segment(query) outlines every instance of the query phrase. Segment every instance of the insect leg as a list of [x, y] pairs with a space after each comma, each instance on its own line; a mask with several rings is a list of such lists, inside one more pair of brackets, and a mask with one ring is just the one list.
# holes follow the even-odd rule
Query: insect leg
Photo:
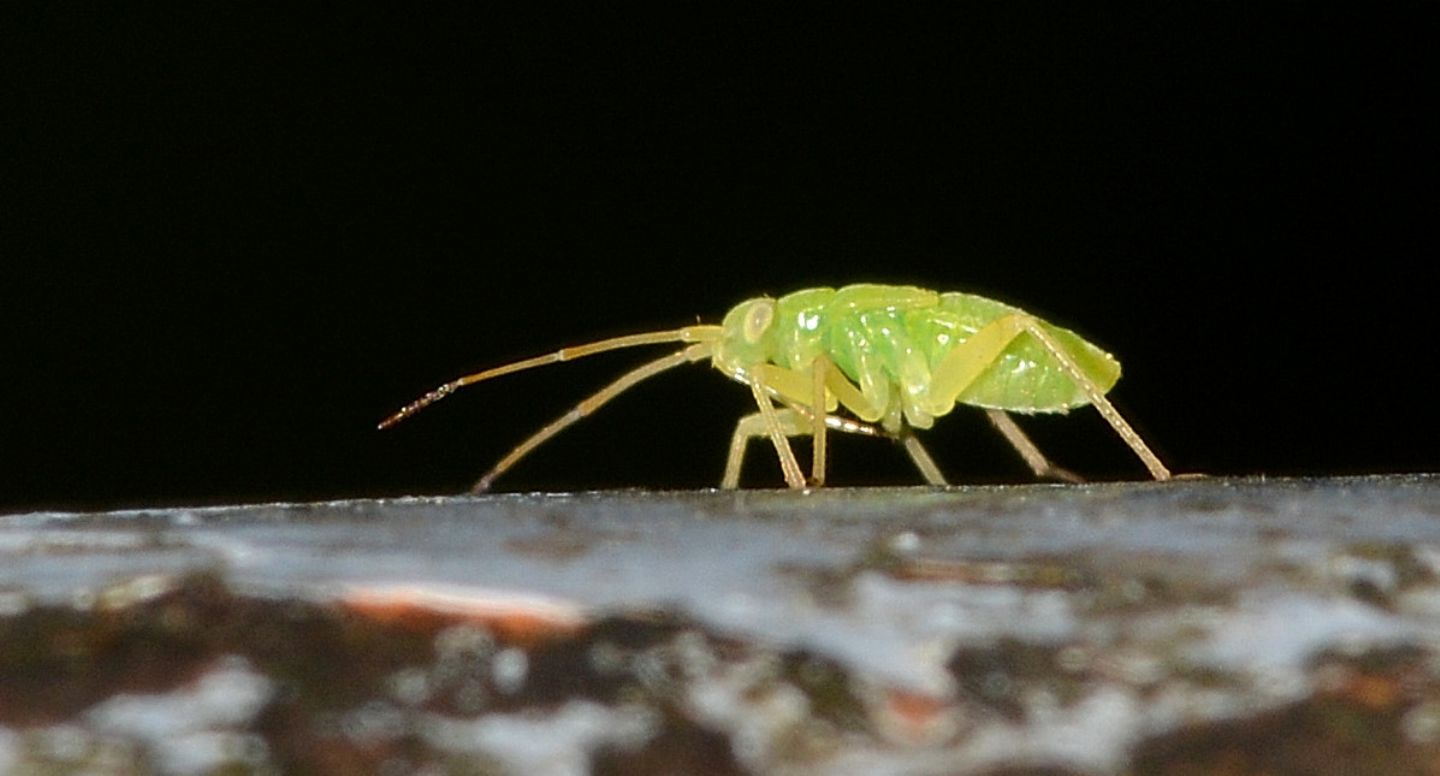
[[875, 408], [864, 395], [860, 389], [854, 385], [837, 369], [830, 369], [827, 374], [826, 385], [836, 397], [839, 403], [863, 420], [873, 422], [881, 419], [884, 411], [880, 408]]
[[1049, 461], [1032, 441], [1005, 411], [994, 409], [987, 409], [986, 414], [992, 424], [1020, 454], [1037, 478], [1049, 478], [1072, 483], [1079, 483], [1085, 481], [1080, 476]]
[[[769, 435], [769, 431], [760, 412], [742, 417], [737, 424], [730, 446], [724, 475], [721, 486], [724, 490], [738, 488], [741, 468], [745, 451], [750, 439]], [[785, 436], [799, 436], [813, 433], [813, 414], [792, 408], [783, 408], [776, 411], [776, 417]], [[877, 427], [840, 416], [827, 415], [822, 419], [827, 429], [843, 432], [875, 437], [885, 437], [890, 435]]]
[[826, 414], [826, 379], [829, 369], [829, 359], [820, 355], [814, 361], [811, 368], [812, 384], [812, 395], [810, 406], [812, 413], [812, 430], [813, 444], [811, 484], [817, 487], [824, 485], [827, 459]]
[[932, 374], [931, 399], [949, 405], [976, 379], [997, 360], [1013, 339], [1023, 333], [1031, 335], [1043, 346], [1081, 390], [1122, 439], [1142, 461], [1156, 480], [1168, 480], [1172, 475], [1107, 399], [1102, 391], [1083, 372], [1064, 348], [1030, 317], [1022, 315], [1008, 315], [987, 325], [950, 353]]
[[907, 430], [902, 431], [900, 438], [903, 446], [927, 483], [932, 486], [948, 486], [948, 482], [928, 452], [919, 441], [917, 437]]
[[[759, 365], [752, 370], [752, 376], [768, 391], [809, 418], [815, 442], [815, 461], [812, 467], [813, 483], [822, 485], [827, 461], [828, 445], [825, 440], [826, 427], [843, 431], [854, 430], [837, 426], [830, 415], [820, 415], [821, 407], [828, 411], [842, 405], [866, 422], [878, 420], [885, 414], [871, 404], [870, 400], [827, 358], [823, 356], [816, 359], [809, 373], [768, 364]], [[871, 426], [841, 419], [845, 423], [869, 430], [856, 433], [891, 436], [901, 440], [929, 484], [946, 484], [942, 475], [917, 441], [889, 431], [882, 432]], [[732, 469], [727, 466], [727, 482], [731, 479], [728, 474]], [[737, 454], [732, 441], [732, 456]], [[738, 468], [733, 479], [738, 482]], [[784, 467], [784, 451], [780, 453]], [[793, 436], [808, 432], [794, 432]]]
[[[933, 486], [945, 486], [949, 484], [932, 458], [916, 436], [906, 430], [897, 435], [874, 425], [835, 415], [825, 415], [824, 424], [830, 430], [872, 437], [898, 439], [926, 482]], [[724, 475], [721, 485], [721, 489], [734, 489], [738, 487], [743, 458], [749, 439], [769, 435], [761, 413], [755, 413], [741, 418], [736, 427], [730, 446]], [[785, 435], [798, 436], [812, 433], [813, 416], [804, 410], [784, 407], [775, 413]]]
[[[730, 446], [725, 469], [721, 484], [722, 489], [737, 489], [744, 453], [750, 439], [759, 436], [768, 436], [769, 430], [764, 421], [764, 417], [759, 412], [744, 416], [737, 423]], [[797, 413], [787, 409], [776, 413], [782, 432], [788, 436], [794, 436], [810, 432], [808, 424], [801, 422]]]
[[770, 364], [757, 365], [752, 371], [757, 380], [784, 403], [800, 408], [811, 420], [814, 445], [811, 483], [816, 486], [823, 485], [827, 464], [828, 445], [826, 440], [827, 412], [842, 404], [865, 420], [876, 420], [881, 414], [873, 409], [858, 388], [852, 385], [827, 357], [822, 355], [816, 358], [808, 371], [789, 369]]
[[793, 489], [802, 489], [806, 486], [799, 465], [784, 433], [776, 410], [770, 396], [758, 378], [751, 376], [748, 382], [758, 406], [765, 430], [775, 447], [782, 471], [788, 486]]
[[[875, 408], [859, 388], [850, 382], [840, 370], [827, 360], [827, 368], [825, 374], [825, 385], [829, 392], [826, 398], [826, 410], [832, 411], [841, 405], [866, 422], [876, 422], [884, 416], [883, 408]], [[809, 406], [812, 402], [813, 381], [806, 373], [769, 364], [763, 364], [752, 369], [764, 386], [786, 402], [796, 405]]]
[[1087, 377], [1064, 348], [1030, 318], [1022, 318], [1025, 330], [1046, 348], [1067, 373], [1086, 394], [1096, 408], [1122, 439], [1143, 462], [1155, 480], [1162, 481], [1169, 480], [1172, 476], [1170, 472], [1114, 407], [1092, 380]]
[[480, 493], [488, 490], [493, 481], [535, 448], [579, 420], [587, 416], [616, 396], [639, 382], [674, 367], [708, 358], [713, 351], [709, 342], [702, 342], [645, 364], [627, 373], [582, 401], [568, 412], [545, 426], [514, 448], [503, 458], [471, 488], [471, 493]]

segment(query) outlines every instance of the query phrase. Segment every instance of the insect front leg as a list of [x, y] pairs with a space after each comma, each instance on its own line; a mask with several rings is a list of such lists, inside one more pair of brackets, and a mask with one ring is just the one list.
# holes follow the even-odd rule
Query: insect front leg
[[[762, 413], [754, 413], [742, 417], [737, 423], [730, 446], [725, 471], [721, 485], [722, 489], [734, 489], [739, 487], [739, 479], [745, 451], [751, 439], [770, 435]], [[775, 411], [775, 417], [783, 434], [788, 437], [812, 434], [814, 419], [812, 414], [793, 408], [783, 408]], [[835, 415], [824, 415], [821, 420], [828, 430], [874, 437], [889, 437], [888, 433], [875, 426]], [[926, 473], [927, 480], [934, 484], [945, 484], [942, 477], [937, 483]], [[923, 448], [918, 448], [921, 456], [926, 460], [930, 460]], [[917, 464], [925, 475], [926, 470], [917, 459]], [[932, 460], [929, 467], [938, 476]], [[906, 441], [906, 450], [911, 452], [910, 442]], [[917, 448], [920, 444], [915, 440], [914, 444]]]
[[824, 355], [814, 359], [808, 369], [788, 369], [772, 364], [762, 364], [753, 368], [752, 373], [765, 389], [786, 404], [799, 408], [811, 419], [809, 432], [814, 439], [810, 485], [818, 487], [824, 484], [827, 459], [826, 413], [838, 407], [837, 399], [826, 390], [834, 375], [844, 379]]
[[805, 482], [801, 470], [784, 432], [778, 413], [766, 388], [756, 377], [752, 376], [748, 381], [754, 398], [760, 410], [759, 414], [765, 432], [770, 438], [776, 450], [780, 465], [787, 484], [792, 489], [805, 489]]

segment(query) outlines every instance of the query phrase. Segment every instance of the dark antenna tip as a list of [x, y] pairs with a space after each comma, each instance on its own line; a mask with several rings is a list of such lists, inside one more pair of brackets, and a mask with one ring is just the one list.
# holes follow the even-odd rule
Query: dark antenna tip
[[458, 387], [459, 383], [448, 383], [430, 392], [381, 421], [377, 426], [377, 430], [386, 430], [405, 420], [431, 404], [449, 395]]

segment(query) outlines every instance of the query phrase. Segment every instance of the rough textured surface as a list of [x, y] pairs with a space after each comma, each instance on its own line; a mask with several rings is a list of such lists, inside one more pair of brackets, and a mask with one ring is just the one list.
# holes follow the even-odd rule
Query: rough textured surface
[[0, 771], [212, 772], [649, 773], [1440, 773], [1440, 476], [1264, 481], [1260, 480], [991, 488], [527, 495], [0, 517]]

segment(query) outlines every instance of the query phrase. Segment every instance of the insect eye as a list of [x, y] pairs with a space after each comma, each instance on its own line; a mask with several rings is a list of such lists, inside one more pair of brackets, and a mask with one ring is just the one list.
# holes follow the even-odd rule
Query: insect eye
[[745, 340], [749, 343], [753, 344], [757, 343], [768, 329], [773, 321], [775, 313], [775, 303], [771, 300], [763, 300], [754, 304], [748, 312], [745, 319], [743, 332]]

